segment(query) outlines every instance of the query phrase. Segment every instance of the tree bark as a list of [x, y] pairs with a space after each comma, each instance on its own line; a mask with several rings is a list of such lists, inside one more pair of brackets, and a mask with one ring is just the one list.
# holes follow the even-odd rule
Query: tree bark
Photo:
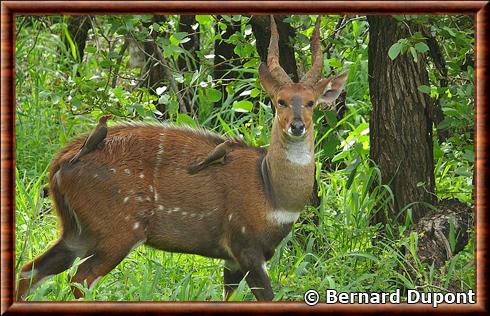
[[[191, 27], [197, 23], [195, 15], [181, 15], [180, 17], [178, 31], [187, 33], [190, 40], [180, 45], [193, 57], [187, 58], [182, 54], [178, 57], [177, 64], [178, 70], [182, 73], [189, 71], [193, 71], [196, 69], [197, 59], [197, 52], [200, 47], [199, 25], [196, 30]], [[187, 111], [193, 113], [194, 109], [192, 107], [192, 98], [187, 92], [185, 83], [178, 83], [178, 88], [187, 106], [188, 106]]]
[[[185, 32], [189, 34], [189, 38], [190, 40], [182, 44], [182, 48], [188, 51], [193, 58], [197, 59], [196, 53], [199, 49], [200, 46], [199, 25], [195, 31], [191, 26], [197, 23], [195, 15], [181, 15], [180, 18], [178, 30], [180, 32]], [[177, 62], [179, 70], [184, 71], [188, 71], [194, 69], [194, 65], [188, 65], [184, 56], [179, 57]]]
[[[90, 22], [91, 16], [77, 16], [73, 15], [68, 18], [68, 31], [75, 45], [77, 50], [77, 54], [79, 61], [83, 61], [84, 52], [84, 48], [85, 48], [88, 35], [88, 32], [92, 26], [91, 21]], [[67, 40], [65, 40], [65, 44], [68, 48], [69, 44]]]
[[[147, 74], [144, 84], [153, 92], [164, 79], [165, 68], [164, 68], [163, 64], [155, 62], [156, 50], [159, 50], [158, 46], [151, 42], [146, 41], [139, 44], [143, 49], [145, 64], [143, 71], [144, 74]], [[166, 22], [166, 17], [164, 16], [155, 15], [152, 19], [152, 23]], [[159, 36], [163, 36], [159, 32], [155, 31], [151, 35], [153, 39]], [[145, 23], [143, 27], [148, 27], [151, 23]]]
[[[468, 231], [473, 227], [473, 209], [456, 199], [442, 200], [438, 207], [438, 212], [431, 213], [421, 218], [411, 231], [417, 232], [418, 236], [418, 245], [417, 254], [419, 259], [430, 266], [433, 264], [437, 268], [441, 267], [444, 263], [464, 248], [468, 241], [469, 237]], [[454, 244], [450, 243], [454, 237]]]
[[[289, 38], [294, 38], [296, 34], [295, 30], [287, 23], [283, 21], [286, 16], [275, 16], [275, 19], [279, 35], [279, 47], [280, 55], [279, 53], [280, 64], [282, 67], [295, 83], [299, 81], [297, 66], [294, 53], [294, 49], [289, 40]], [[252, 27], [252, 31], [256, 39], [256, 48], [262, 62], [266, 62], [267, 58], [267, 54], [270, 38], [270, 20], [269, 16], [252, 16], [250, 23]]]
[[[213, 76], [215, 80], [224, 79], [220, 84], [222, 95], [222, 100], [226, 100], [228, 96], [226, 88], [228, 81], [238, 77], [238, 72], [231, 70], [240, 64], [238, 57], [234, 52], [234, 45], [226, 42], [232, 35], [241, 30], [241, 23], [235, 23], [232, 21], [228, 24], [221, 16], [217, 16], [216, 19], [215, 30], [216, 34], [221, 33], [221, 28], [218, 26], [219, 22], [226, 24], [226, 29], [223, 34], [221, 34], [221, 40], [215, 41], [214, 50], [214, 72]], [[214, 103], [214, 107], [221, 107], [222, 103], [221, 101]]]
[[374, 216], [374, 223], [386, 223], [390, 221], [404, 222], [406, 213], [401, 211], [408, 205], [412, 211], [413, 219], [415, 223], [430, 210], [422, 203], [434, 204], [436, 200], [434, 193], [434, 177], [432, 133], [432, 123], [427, 112], [430, 102], [428, 96], [419, 91], [418, 87], [429, 83], [425, 56], [419, 56], [417, 63], [410, 54], [400, 54], [392, 61], [388, 55], [389, 48], [400, 39], [410, 37], [410, 30], [404, 25], [399, 24], [392, 16], [369, 16], [368, 20], [370, 27], [370, 38], [368, 48], [368, 57], [369, 87], [373, 109], [370, 120], [370, 158], [381, 168], [382, 182], [389, 185], [394, 195], [394, 201], [389, 207], [386, 215], [382, 210]]

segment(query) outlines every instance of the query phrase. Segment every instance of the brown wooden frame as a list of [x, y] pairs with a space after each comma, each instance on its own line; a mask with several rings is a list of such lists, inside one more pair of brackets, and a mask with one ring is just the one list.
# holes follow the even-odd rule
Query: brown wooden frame
[[429, 305], [329, 305], [321, 303], [313, 307], [308, 306], [302, 302], [261, 303], [255, 302], [160, 302], [122, 302], [14, 302], [15, 278], [14, 274], [15, 246], [14, 238], [15, 218], [14, 188], [15, 146], [15, 113], [14, 16], [21, 14], [113, 14], [140, 14], [144, 13], [165, 14], [207, 14], [216, 13], [223, 14], [244, 13], [267, 14], [273, 13], [322, 14], [418, 14], [422, 13], [435, 14], [472, 14], [476, 20], [475, 114], [476, 138], [476, 156], [475, 160], [476, 174], [475, 202], [476, 210], [476, 265], [477, 305], [440, 305], [435, 311], [454, 314], [462, 312], [484, 314], [488, 313], [488, 294], [486, 280], [488, 276], [488, 255], [487, 240], [488, 236], [487, 191], [485, 184], [488, 179], [487, 138], [488, 113], [487, 109], [488, 63], [488, 1], [311, 1], [305, 2], [297, 1], [137, 1], [36, 1], [2, 1], [1, 6], [1, 314], [76, 313], [187, 313], [195, 312], [204, 313], [234, 313], [239, 312], [282, 313], [362, 312], [407, 313], [428, 312], [435, 310]]

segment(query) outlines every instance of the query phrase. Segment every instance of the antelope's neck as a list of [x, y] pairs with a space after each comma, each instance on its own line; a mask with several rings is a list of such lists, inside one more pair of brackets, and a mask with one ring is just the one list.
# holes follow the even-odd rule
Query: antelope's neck
[[309, 201], [311, 197], [314, 180], [314, 153], [313, 130], [312, 126], [303, 140], [296, 141], [292, 141], [283, 136], [283, 134], [275, 123], [272, 130], [271, 142], [265, 159], [270, 185], [270, 190], [273, 196], [275, 208], [291, 212], [300, 212]]

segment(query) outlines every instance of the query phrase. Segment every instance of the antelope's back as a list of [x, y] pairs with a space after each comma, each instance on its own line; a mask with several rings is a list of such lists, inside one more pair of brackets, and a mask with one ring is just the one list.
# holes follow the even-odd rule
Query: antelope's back
[[[194, 175], [188, 174], [188, 167], [204, 159], [215, 146], [227, 139], [204, 130], [153, 125], [139, 125], [127, 124], [108, 128], [107, 136], [102, 147], [82, 157], [78, 162], [71, 164], [67, 163], [84, 143], [85, 135], [68, 144], [55, 158], [50, 169], [51, 191], [61, 192], [72, 209], [76, 212], [81, 225], [95, 231], [106, 229], [114, 231], [143, 228], [154, 231], [156, 236], [161, 231], [165, 231], [165, 240], [148, 240], [155, 245], [173, 245], [168, 250], [200, 249], [200, 243], [216, 243], [223, 233], [222, 221], [230, 211], [240, 213], [241, 208], [263, 209], [266, 205], [259, 168], [259, 160], [264, 153], [261, 149], [245, 146], [239, 146], [227, 155], [225, 163], [212, 165]], [[182, 235], [194, 232], [197, 238], [193, 241]], [[203, 228], [209, 231], [206, 237], [201, 237]], [[261, 214], [250, 214], [245, 217], [255, 218]], [[186, 244], [180, 244], [179, 240], [186, 240]]]

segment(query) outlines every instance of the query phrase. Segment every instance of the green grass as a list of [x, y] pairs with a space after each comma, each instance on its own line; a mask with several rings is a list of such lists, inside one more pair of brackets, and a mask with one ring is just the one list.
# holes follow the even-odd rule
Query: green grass
[[[272, 282], [276, 300], [301, 301], [305, 292], [310, 289], [317, 289], [321, 294], [327, 288], [342, 291], [389, 292], [401, 287], [431, 289], [432, 285], [444, 288], [455, 282], [461, 291], [475, 288], [474, 235], [464, 250], [452, 258], [439, 270], [420, 263], [415, 253], [402, 254], [399, 249], [403, 245], [412, 249], [416, 241], [412, 236], [398, 235], [374, 244], [374, 239], [379, 237], [379, 227], [370, 225], [370, 218], [390, 197], [390, 191], [384, 186], [375, 187], [373, 183], [380, 177], [380, 171], [368, 164], [369, 135], [365, 133], [368, 104], [348, 98], [348, 111], [343, 120], [326, 127], [324, 115], [320, 114], [317, 123], [324, 125], [324, 130], [317, 137], [317, 177], [321, 198], [321, 207], [305, 209], [292, 231], [281, 243], [267, 266]], [[16, 173], [16, 258], [15, 271], [17, 275], [23, 265], [42, 253], [58, 238], [57, 220], [51, 201], [41, 197], [40, 191], [47, 182], [47, 169], [54, 154], [75, 136], [92, 128], [96, 122], [96, 116], [104, 110], [98, 107], [88, 115], [74, 115], [67, 99], [73, 93], [69, 66], [59, 62], [67, 53], [58, 36], [42, 31], [36, 43], [33, 36], [19, 36], [17, 42]], [[222, 301], [222, 261], [198, 256], [162, 252], [141, 245], [90, 290], [85, 285], [78, 285], [85, 293], [83, 300], [140, 301]], [[267, 145], [272, 115], [272, 109], [260, 102], [257, 114], [247, 113], [238, 115], [228, 107], [219, 109], [205, 108], [206, 117], [199, 117], [199, 123], [207, 128], [230, 135], [242, 135], [248, 143], [258, 146]], [[471, 183], [463, 171], [472, 170], [473, 163], [459, 158], [459, 149], [448, 146], [442, 149], [449, 154], [437, 159], [435, 169], [437, 190], [441, 197], [457, 197], [472, 204]], [[46, 280], [29, 295], [28, 300], [53, 301], [74, 299], [70, 289], [70, 277], [74, 275], [81, 258], [67, 271]], [[327, 172], [323, 166], [328, 145], [318, 145], [325, 134], [340, 136], [343, 140], [335, 149], [335, 161], [339, 164], [336, 170]], [[243, 280], [231, 300], [249, 301], [255, 298]], [[82, 72], [95, 72], [94, 60], [90, 58]], [[248, 89], [258, 88], [257, 82], [251, 80], [241, 82]], [[129, 97], [136, 99], [140, 92], [136, 91]], [[318, 224], [313, 223], [314, 216], [320, 219]], [[355, 143], [348, 147], [350, 139]], [[35, 25], [34, 30], [43, 29]]]

